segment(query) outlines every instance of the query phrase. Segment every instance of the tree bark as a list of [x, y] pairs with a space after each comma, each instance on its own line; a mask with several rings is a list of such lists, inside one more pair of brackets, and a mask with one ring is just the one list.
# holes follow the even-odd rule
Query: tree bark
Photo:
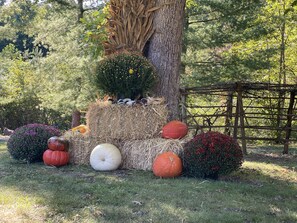
[[77, 6], [78, 8], [78, 22], [80, 22], [80, 21], [83, 17], [84, 11], [83, 4], [83, 0], [78, 0]]
[[173, 0], [157, 0], [156, 5], [162, 7], [155, 12], [153, 24], [154, 24], [155, 32], [150, 41], [148, 49], [148, 58], [156, 68], [160, 79], [155, 91], [156, 96], [163, 96], [167, 102], [170, 114], [169, 115], [169, 120], [171, 120], [179, 118], [179, 93], [180, 73], [182, 42], [183, 20], [184, 16], [185, 0], [171, 1]]

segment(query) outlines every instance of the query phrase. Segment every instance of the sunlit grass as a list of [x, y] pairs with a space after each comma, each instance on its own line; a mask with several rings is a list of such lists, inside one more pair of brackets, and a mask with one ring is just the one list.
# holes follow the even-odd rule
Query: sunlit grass
[[297, 157], [293, 155], [283, 157], [276, 152], [269, 152], [265, 154], [263, 149], [259, 154], [254, 148], [254, 154], [250, 153], [240, 170], [228, 176], [221, 177], [219, 181], [213, 181], [181, 177], [174, 179], [162, 179], [155, 177], [150, 171], [133, 171], [123, 170], [111, 172], [95, 172], [88, 166], [75, 166], [71, 165], [60, 168], [47, 167], [40, 163], [30, 164], [22, 163], [12, 160], [6, 150], [5, 144], [0, 143], [0, 222], [125, 222], [225, 222], [297, 222], [297, 194], [296, 175]]
[[297, 182], [297, 169], [294, 168], [290, 169], [287, 167], [285, 167], [278, 165], [270, 163], [257, 162], [253, 162], [248, 161], [244, 162], [243, 167], [245, 169], [259, 171], [260, 175], [262, 175], [269, 178], [279, 180], [286, 181], [290, 182], [295, 183]]
[[1, 186], [0, 197], [0, 214], [1, 218], [0, 222], [26, 222], [39, 221], [39, 222], [43, 221], [45, 216], [46, 210], [46, 206], [39, 206], [40, 200], [38, 197], [27, 194], [13, 187], [5, 187]]

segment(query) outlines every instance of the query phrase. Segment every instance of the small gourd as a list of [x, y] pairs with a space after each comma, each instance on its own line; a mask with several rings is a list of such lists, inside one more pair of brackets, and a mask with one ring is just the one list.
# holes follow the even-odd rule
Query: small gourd
[[78, 133], [84, 134], [89, 131], [89, 128], [85, 125], [80, 125], [71, 129], [72, 132], [80, 132]]

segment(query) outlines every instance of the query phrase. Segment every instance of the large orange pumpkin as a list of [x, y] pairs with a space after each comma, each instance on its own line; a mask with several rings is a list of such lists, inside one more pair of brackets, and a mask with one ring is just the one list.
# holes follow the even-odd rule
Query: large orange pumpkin
[[163, 138], [172, 139], [179, 139], [184, 137], [188, 132], [188, 128], [186, 124], [182, 122], [175, 120], [168, 123], [163, 127], [162, 132], [162, 136]]
[[164, 152], [156, 157], [153, 163], [153, 172], [156, 176], [166, 178], [170, 178], [179, 176], [182, 172], [182, 162], [179, 156], [172, 152]]
[[69, 153], [66, 151], [55, 151], [48, 149], [43, 153], [43, 160], [46, 165], [53, 166], [57, 166], [55, 167], [62, 166], [68, 164], [69, 160]]

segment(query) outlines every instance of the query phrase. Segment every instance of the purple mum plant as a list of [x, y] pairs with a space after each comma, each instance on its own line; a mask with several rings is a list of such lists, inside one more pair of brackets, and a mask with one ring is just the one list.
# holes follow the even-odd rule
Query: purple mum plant
[[47, 148], [47, 142], [50, 137], [55, 136], [61, 136], [60, 130], [52, 126], [41, 124], [29, 124], [18, 128], [13, 133], [8, 141], [7, 146], [9, 152], [12, 157], [17, 160], [29, 162], [29, 163], [34, 162], [42, 161], [42, 157], [43, 153]]

